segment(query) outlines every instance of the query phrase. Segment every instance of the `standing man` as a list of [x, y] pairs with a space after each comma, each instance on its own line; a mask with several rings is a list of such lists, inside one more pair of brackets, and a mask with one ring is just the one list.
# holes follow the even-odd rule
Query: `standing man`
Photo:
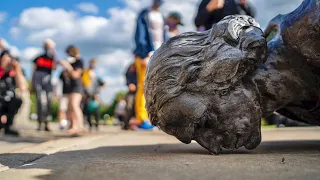
[[166, 39], [165, 25], [165, 21], [163, 16], [159, 9], [163, 2], [163, 0], [153, 0], [153, 5], [149, 8], [143, 9], [139, 15], [137, 21], [137, 26], [135, 36], [136, 49], [135, 50], [136, 59], [135, 61], [137, 72], [137, 78], [138, 84], [136, 98], [135, 108], [137, 119], [139, 123], [139, 128], [149, 130], [153, 128], [148, 118], [148, 114], [145, 108], [144, 87], [144, 82], [147, 65], [151, 56], [155, 50], [159, 48]]
[[38, 57], [33, 61], [34, 65], [34, 72], [32, 78], [32, 87], [36, 94], [37, 104], [38, 126], [38, 130], [41, 131], [41, 124], [44, 123], [45, 125], [45, 131], [50, 131], [48, 124], [49, 119], [50, 121], [51, 110], [52, 90], [51, 77], [52, 71], [56, 69], [55, 54], [55, 44], [52, 39], [46, 39], [43, 46], [44, 50], [44, 54]]
[[202, 0], [202, 1], [199, 7], [197, 15], [195, 19], [195, 24], [198, 30], [199, 31], [203, 31], [211, 29], [213, 24], [217, 23], [225, 17], [229, 15], [238, 15], [236, 14], [244, 15], [248, 15], [254, 17], [255, 15], [254, 8], [246, 1], [248, 0]]
[[126, 103], [126, 111], [123, 125], [122, 129], [127, 130], [131, 127], [129, 126], [131, 118], [135, 117], [135, 112], [134, 108], [135, 104], [135, 99], [137, 88], [137, 74], [135, 65], [134, 63], [130, 65], [125, 75], [126, 77], [126, 83], [128, 88], [128, 92], [125, 99]]

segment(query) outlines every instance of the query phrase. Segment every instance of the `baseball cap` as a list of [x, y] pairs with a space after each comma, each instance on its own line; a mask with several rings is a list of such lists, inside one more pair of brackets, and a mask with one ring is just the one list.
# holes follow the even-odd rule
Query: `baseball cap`
[[169, 15], [169, 17], [171, 17], [175, 19], [179, 22], [180, 25], [184, 26], [184, 24], [182, 22], [182, 17], [180, 13], [178, 12], [171, 12]]

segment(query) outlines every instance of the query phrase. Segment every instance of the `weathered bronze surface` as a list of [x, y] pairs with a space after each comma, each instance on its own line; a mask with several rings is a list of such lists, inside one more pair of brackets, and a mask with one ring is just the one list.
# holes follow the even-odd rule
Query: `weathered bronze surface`
[[151, 122], [165, 132], [176, 137], [184, 143], [190, 143], [192, 139], [211, 152], [217, 154], [221, 152], [222, 148], [235, 149], [244, 146], [248, 149], [255, 149], [261, 143], [261, 130], [260, 119], [270, 115], [276, 111], [292, 119], [320, 126], [319, 88], [320, 84], [320, 0], [306, 0], [294, 12], [284, 15], [280, 15], [273, 19], [265, 32], [260, 29], [254, 19], [248, 16], [228, 16], [207, 32], [189, 32], [173, 38], [163, 45], [153, 56], [149, 64], [145, 85], [146, 106], [149, 113]]

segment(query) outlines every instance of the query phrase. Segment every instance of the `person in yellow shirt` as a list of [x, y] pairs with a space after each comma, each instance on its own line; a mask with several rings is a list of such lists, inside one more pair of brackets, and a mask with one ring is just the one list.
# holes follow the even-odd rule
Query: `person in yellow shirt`
[[83, 111], [90, 128], [89, 130], [91, 130], [92, 126], [92, 121], [91, 116], [94, 115], [96, 124], [95, 124], [97, 129], [98, 129], [100, 117], [100, 107], [101, 101], [99, 95], [100, 90], [103, 88], [105, 83], [99, 78], [94, 70], [96, 66], [97, 62], [97, 60], [95, 59], [91, 59], [90, 61], [89, 68], [85, 69], [83, 74], [82, 76], [82, 80], [84, 87], [85, 91], [84, 104], [84, 109]]

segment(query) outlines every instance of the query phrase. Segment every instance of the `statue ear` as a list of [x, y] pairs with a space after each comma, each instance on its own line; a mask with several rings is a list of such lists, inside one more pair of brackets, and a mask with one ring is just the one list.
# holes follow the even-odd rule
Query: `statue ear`
[[204, 80], [205, 82], [216, 83], [215, 86], [220, 89], [223, 89], [231, 86], [245, 76], [249, 72], [257, 69], [261, 62], [261, 59], [254, 55], [252, 55], [256, 53], [244, 51], [233, 47], [225, 43], [215, 47], [213, 46], [209, 49], [205, 58], [208, 59], [205, 64], [203, 70], [200, 75]]
[[[244, 53], [240, 50], [231, 46], [225, 42], [222, 38], [216, 39], [217, 43], [210, 46], [206, 52], [205, 59], [207, 59], [203, 69], [200, 74], [200, 77], [204, 79], [206, 83], [207, 82], [211, 82], [219, 84], [234, 79], [238, 79], [239, 74], [243, 74], [246, 68], [250, 69], [249, 65], [245, 67], [240, 66], [246, 61], [244, 57]], [[240, 70], [239, 69], [240, 67], [245, 68]]]

